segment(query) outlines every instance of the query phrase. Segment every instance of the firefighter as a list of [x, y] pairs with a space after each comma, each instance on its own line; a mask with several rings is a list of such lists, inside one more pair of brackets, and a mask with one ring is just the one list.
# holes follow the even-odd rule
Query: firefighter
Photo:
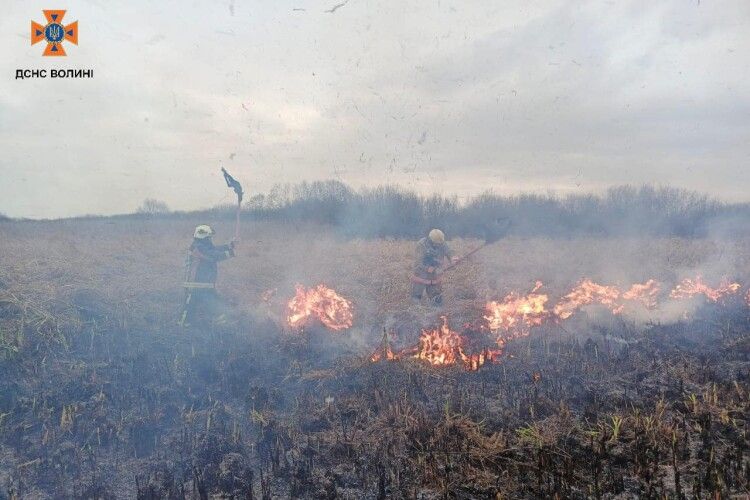
[[439, 229], [432, 229], [426, 237], [419, 240], [417, 244], [416, 260], [414, 272], [411, 278], [412, 286], [412, 298], [419, 302], [426, 291], [427, 296], [431, 303], [438, 306], [442, 304], [442, 285], [440, 273], [440, 268], [456, 260], [445, 241], [445, 234]]
[[217, 323], [222, 323], [226, 321], [226, 317], [221, 311], [221, 303], [215, 288], [218, 272], [218, 262], [222, 261], [235, 256], [235, 247], [238, 242], [235, 238], [228, 244], [215, 246], [212, 241], [214, 230], [208, 225], [200, 225], [195, 228], [193, 241], [189, 250], [186, 263], [186, 277], [183, 286], [185, 290], [185, 299], [180, 321], [181, 326], [189, 326], [191, 322], [208, 320]]

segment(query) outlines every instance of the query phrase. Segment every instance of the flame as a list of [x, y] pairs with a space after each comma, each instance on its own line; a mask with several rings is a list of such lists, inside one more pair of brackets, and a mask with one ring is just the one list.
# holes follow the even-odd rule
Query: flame
[[[532, 327], [543, 325], [548, 321], [557, 322], [569, 318], [585, 305], [598, 304], [606, 307], [614, 314], [621, 314], [628, 305], [635, 303], [647, 309], [657, 308], [661, 284], [653, 279], [633, 284], [626, 290], [622, 291], [616, 286], [599, 284], [586, 277], [557, 302], [551, 310], [546, 309], [549, 296], [538, 292], [543, 284], [538, 280], [532, 291], [525, 296], [513, 291], [500, 301], [491, 301], [486, 304], [484, 318], [486, 326], [479, 322], [467, 323], [464, 328], [476, 328], [496, 334], [497, 349], [483, 349], [480, 353], [470, 354], [465, 353], [466, 337], [450, 329], [446, 316], [441, 316], [442, 324], [438, 328], [422, 330], [418, 345], [399, 351], [392, 350], [384, 333], [384, 345], [370, 357], [370, 361], [399, 360], [406, 357], [426, 360], [431, 366], [447, 366], [461, 364], [468, 370], [475, 371], [488, 362], [494, 362], [503, 354], [505, 346], [511, 340], [529, 335]], [[673, 299], [688, 299], [702, 294], [714, 303], [741, 290], [741, 284], [724, 279], [715, 289], [709, 286], [698, 276], [694, 279], [685, 279], [670, 292], [669, 297]], [[744, 295], [744, 302], [750, 307], [750, 288]], [[540, 380], [535, 373], [534, 382]]]
[[654, 309], [658, 304], [658, 294], [661, 288], [660, 284], [655, 279], [651, 279], [641, 284], [633, 284], [630, 289], [624, 292], [621, 297], [623, 300], [630, 301], [635, 301], [639, 302], [648, 309]]
[[381, 345], [370, 357], [370, 362], [377, 362], [381, 360], [386, 360], [390, 361], [400, 359], [400, 355], [392, 350], [389, 340], [388, 332], [384, 329], [383, 337]]
[[705, 284], [700, 275], [694, 279], [686, 278], [671, 291], [670, 298], [677, 299], [684, 299], [691, 298], [697, 295], [703, 295], [713, 302], [717, 302], [724, 297], [730, 295], [737, 293], [742, 286], [738, 283], [730, 283], [727, 279], [723, 279], [718, 288], [713, 288]]
[[351, 327], [353, 323], [353, 312], [352, 303], [338, 294], [333, 290], [322, 284], [306, 290], [303, 286], [298, 284], [296, 288], [296, 294], [288, 303], [288, 311], [287, 320], [289, 325], [294, 328], [301, 329], [315, 318], [328, 328], [337, 331]]
[[559, 319], [566, 319], [570, 317], [582, 307], [593, 304], [605, 305], [613, 314], [621, 314], [625, 309], [628, 302], [638, 302], [649, 310], [657, 307], [657, 297], [661, 287], [656, 280], [650, 279], [643, 283], [635, 283], [627, 290], [623, 292], [618, 287], [611, 285], [601, 285], [589, 279], [584, 279], [558, 302], [553, 308], [553, 312]]
[[392, 350], [390, 346], [386, 346], [385, 349], [380, 349], [371, 355], [370, 360], [372, 362], [377, 362], [381, 360], [386, 360], [391, 361], [400, 359], [400, 356]]
[[468, 371], [476, 371], [486, 363], [489, 362], [495, 362], [496, 358], [502, 354], [502, 350], [494, 349], [490, 349], [486, 348], [479, 353], [468, 355], [464, 355], [462, 352], [462, 360], [465, 366]]
[[522, 296], [513, 292], [509, 294], [501, 301], [493, 301], [486, 304], [484, 318], [487, 322], [489, 329], [494, 332], [501, 331], [505, 333], [497, 339], [498, 346], [502, 348], [507, 338], [516, 338], [529, 335], [531, 327], [541, 325], [549, 316], [549, 312], [545, 307], [549, 297], [545, 294], [536, 293], [543, 284], [538, 280], [534, 289], [529, 294]]
[[480, 352], [475, 354], [465, 354], [464, 349], [465, 338], [460, 334], [450, 329], [446, 316], [441, 316], [442, 325], [434, 329], [423, 329], [420, 336], [419, 343], [413, 358], [425, 360], [432, 366], [447, 366], [461, 363], [468, 371], [476, 371], [487, 362], [491, 362], [501, 354], [501, 350], [489, 349], [484, 349]]
[[584, 306], [596, 303], [610, 307], [610, 309], [619, 309], [616, 303], [620, 296], [620, 292], [617, 287], [601, 285], [594, 282], [589, 279], [584, 279], [566, 295], [554, 306], [553, 311], [555, 315], [562, 319], [566, 319], [573, 315], [579, 309]]
[[414, 357], [425, 360], [434, 366], [455, 364], [460, 358], [458, 351], [462, 349], [463, 339], [460, 334], [450, 329], [447, 322], [447, 317], [441, 317], [442, 324], [439, 328], [428, 330], [423, 329], [419, 341], [419, 347], [417, 352]]
[[567, 319], [582, 307], [591, 304], [599, 304], [605, 306], [614, 314], [621, 314], [629, 302], [637, 302], [650, 309], [656, 307], [660, 284], [652, 279], [642, 283], [635, 283], [625, 293], [615, 286], [607, 286], [596, 283], [589, 279], [584, 279], [567, 294], [563, 296], [550, 312], [546, 307], [549, 295], [537, 293], [543, 284], [538, 280], [535, 287], [529, 294], [522, 296], [514, 292], [510, 293], [501, 301], [493, 301], [486, 304], [484, 317], [491, 332], [501, 332], [496, 341], [501, 350], [507, 341], [529, 335], [532, 327], [541, 325], [551, 319]]

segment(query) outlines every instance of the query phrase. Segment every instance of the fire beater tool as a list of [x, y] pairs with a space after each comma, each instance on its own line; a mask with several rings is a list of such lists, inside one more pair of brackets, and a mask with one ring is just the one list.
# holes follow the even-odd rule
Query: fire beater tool
[[507, 232], [511, 224], [509, 219], [505, 218], [498, 218], [486, 224], [483, 228], [482, 227], [485, 238], [484, 242], [459, 258], [447, 266], [438, 270], [437, 274], [441, 275], [458, 266], [467, 260], [473, 255], [485, 247], [501, 239]]
[[227, 170], [222, 167], [221, 170], [225, 180], [228, 187], [233, 189], [237, 196], [237, 202], [234, 239], [239, 239], [239, 230], [240, 218], [241, 206], [243, 195], [243, 190], [241, 184], [228, 173]]

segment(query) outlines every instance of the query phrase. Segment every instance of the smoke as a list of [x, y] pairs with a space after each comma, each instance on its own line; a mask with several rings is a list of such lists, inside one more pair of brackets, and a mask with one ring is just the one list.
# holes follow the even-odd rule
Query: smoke
[[737, 236], [750, 234], [750, 206], [746, 204], [725, 204], [698, 193], [666, 187], [640, 186], [620, 186], [609, 189], [604, 195], [582, 194], [560, 197], [553, 193], [504, 196], [489, 191], [462, 201], [449, 194], [421, 195], [395, 186], [384, 186], [356, 191], [338, 180], [278, 186], [268, 193], [254, 196], [248, 203], [249, 213], [260, 220], [311, 222], [329, 225], [346, 237], [380, 238], [385, 237], [419, 237], [432, 227], [440, 227], [455, 237], [488, 238], [488, 229], [502, 220], [503, 232], [511, 236], [564, 238], [579, 237], [663, 237], [706, 238], [722, 234]]
[[[713, 303], [703, 296], [678, 300], [670, 298], [670, 291], [686, 278], [701, 277], [708, 286], [717, 287], [724, 280], [748, 283], [745, 271], [750, 265], [746, 247], [748, 226], [742, 217], [749, 207], [716, 203], [701, 195], [667, 188], [612, 188], [604, 197], [584, 196], [560, 198], [553, 195], [505, 197], [487, 194], [463, 203], [449, 196], [420, 196], [391, 186], [357, 192], [336, 181], [280, 187], [267, 195], [257, 195], [246, 204], [244, 235], [238, 262], [223, 264], [227, 295], [249, 317], [273, 321], [286, 336], [314, 335], [338, 354], [367, 354], [379, 345], [384, 329], [395, 348], [415, 344], [422, 329], [436, 328], [445, 313], [452, 328], [482, 321], [484, 305], [512, 293], [525, 295], [541, 280], [549, 309], [584, 279], [625, 292], [634, 284], [654, 280], [661, 284], [656, 307], [646, 307], [636, 301], [628, 302], [619, 314], [597, 304], [582, 306], [575, 316], [561, 322], [563, 328], [581, 335], [594, 335], [602, 327], [614, 332], [625, 323], [637, 329], [653, 324], [686, 321]], [[409, 291], [416, 241], [431, 227], [443, 227], [455, 254], [460, 255], [480, 244], [489, 221], [508, 220], [507, 233], [444, 278], [445, 302], [442, 308], [413, 304]], [[321, 284], [331, 288], [354, 304], [354, 326], [342, 332], [327, 331], [322, 324], [308, 325], [304, 334], [291, 328], [286, 320], [286, 306], [298, 285], [308, 288]], [[171, 214], [176, 218], [217, 219], [224, 235], [231, 234], [229, 214], [219, 210], [200, 214]], [[242, 266], [236, 277], [232, 268]]]
[[[629, 303], [618, 316], [639, 326], [657, 323], [664, 324], [688, 320], [694, 317], [708, 306], [720, 307], [740, 302], [750, 285], [749, 281], [746, 238], [736, 238], [736, 233], [730, 230], [730, 219], [722, 219], [708, 227], [707, 236], [699, 238], [638, 238], [616, 239], [604, 245], [607, 250], [595, 258], [588, 260], [589, 276], [596, 276], [601, 284], [619, 286], [622, 291], [634, 283], [642, 283], [648, 279], [656, 279], [660, 287], [657, 306], [649, 308], [637, 303]], [[693, 297], [672, 297], [670, 293], [685, 280], [697, 281], [714, 290], [735, 282], [743, 286], [735, 292], [728, 292], [717, 301], [697, 292]], [[605, 308], [594, 306], [583, 307], [591, 322], [597, 324], [606, 323], [612, 313]], [[572, 278], [568, 272], [568, 279]]]

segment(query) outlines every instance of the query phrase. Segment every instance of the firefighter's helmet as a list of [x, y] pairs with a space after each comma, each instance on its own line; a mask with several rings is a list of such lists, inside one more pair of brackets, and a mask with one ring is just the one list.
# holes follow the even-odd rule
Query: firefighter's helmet
[[445, 236], [443, 232], [439, 229], [432, 229], [428, 235], [429, 238], [432, 243], [437, 245], [441, 245], [445, 243]]
[[194, 235], [194, 239], [204, 239], [210, 237], [214, 234], [214, 230], [208, 225], [199, 225], [195, 228]]

